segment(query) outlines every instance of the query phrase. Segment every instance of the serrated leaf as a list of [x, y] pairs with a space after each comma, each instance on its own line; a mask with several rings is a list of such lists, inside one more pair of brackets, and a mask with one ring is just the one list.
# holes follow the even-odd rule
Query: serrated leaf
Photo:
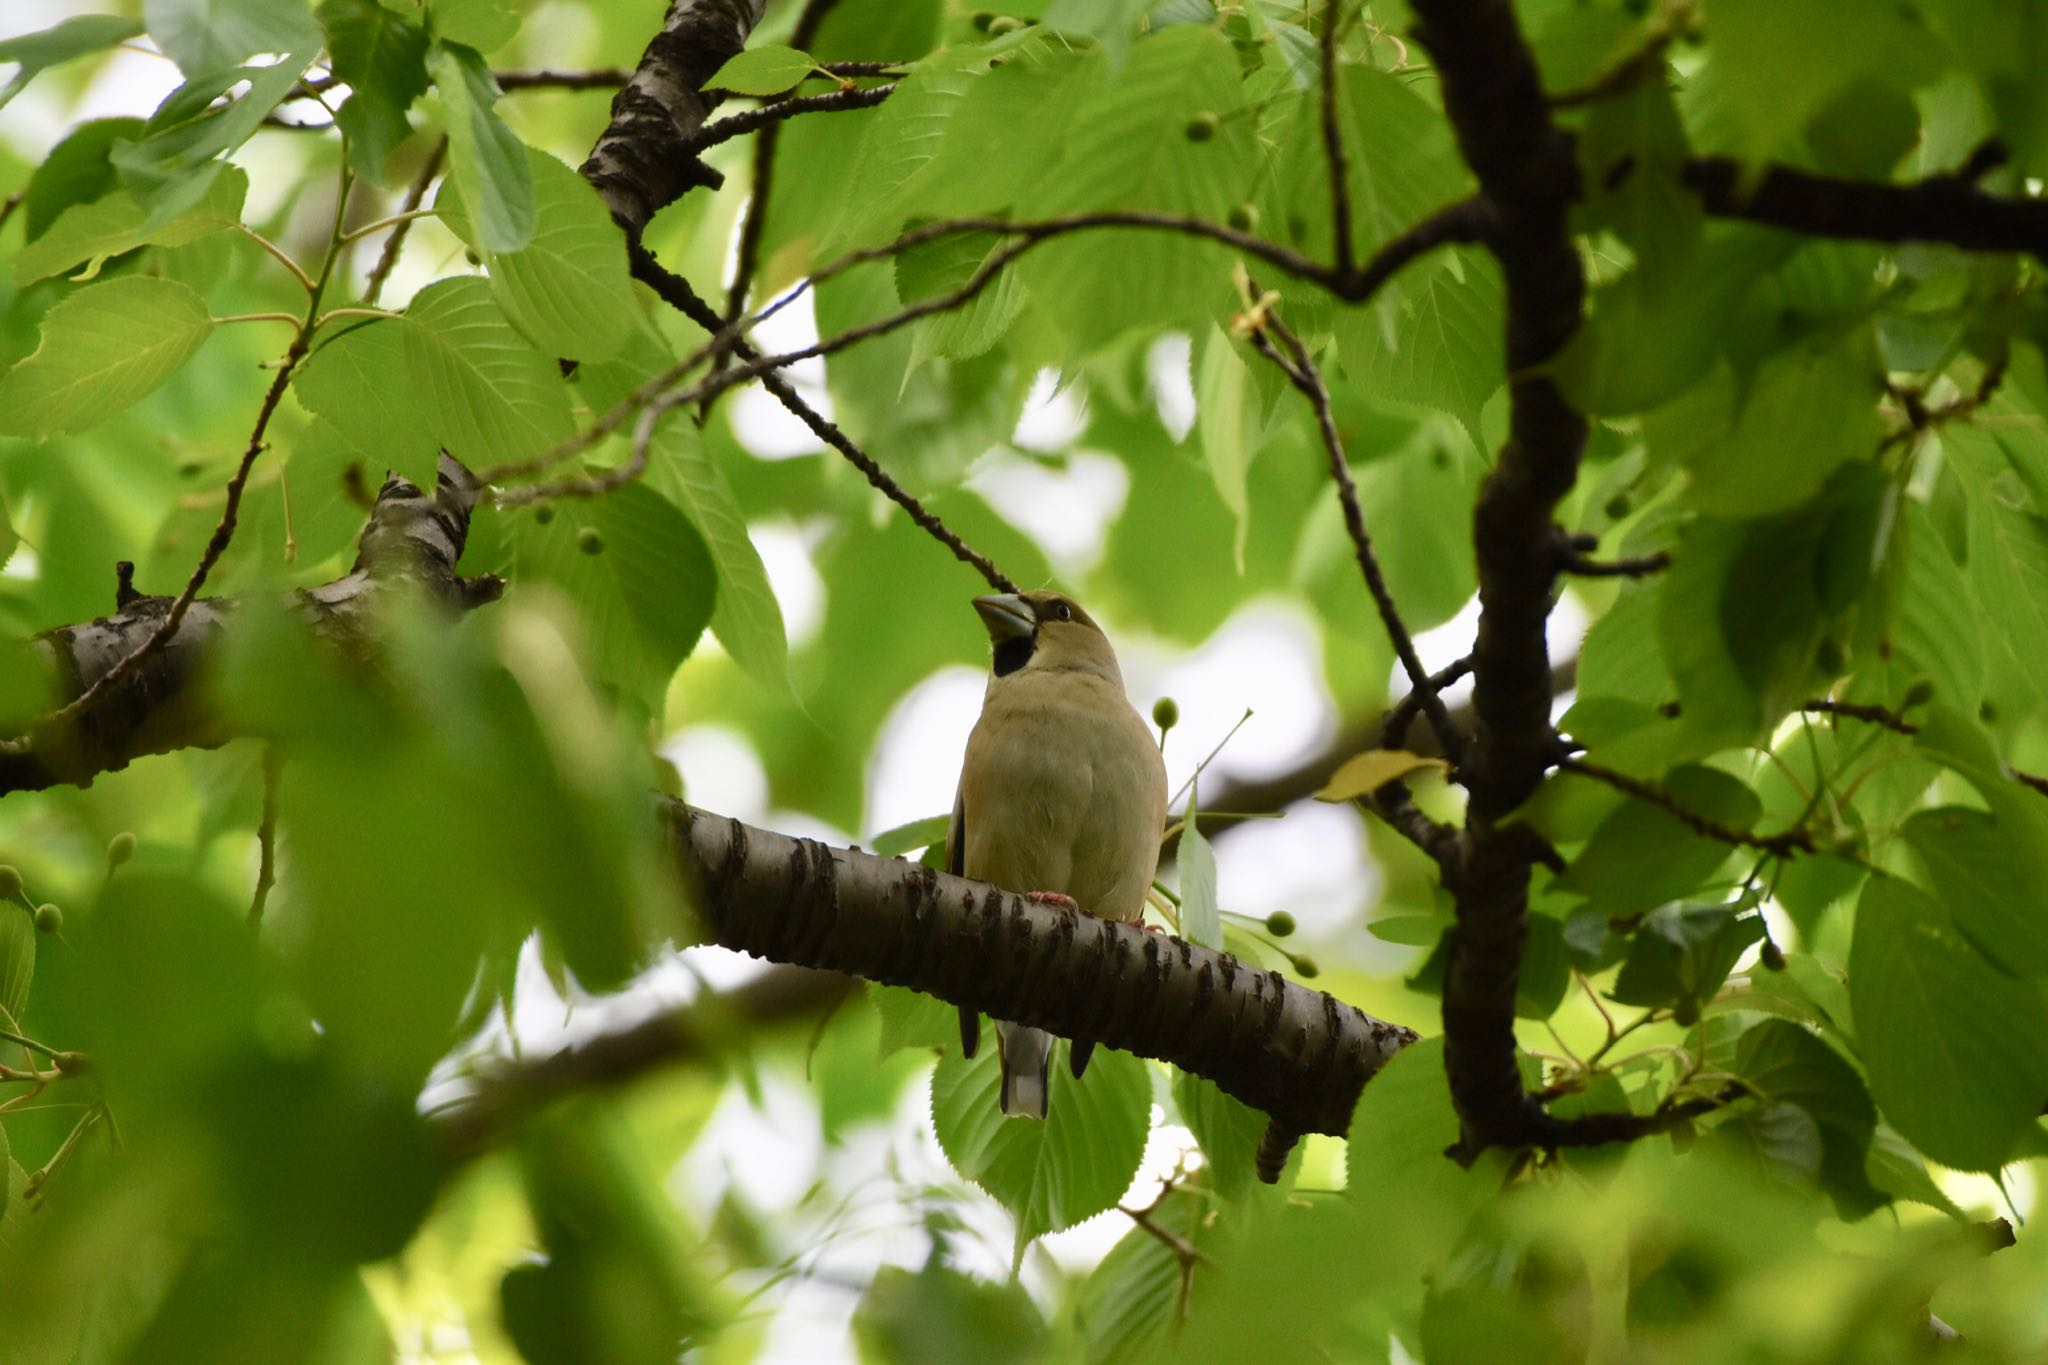
[[1223, 1092], [1213, 1081], [1176, 1070], [1172, 1088], [1175, 1106], [1202, 1150], [1210, 1183], [1227, 1198], [1238, 1198], [1257, 1184], [1256, 1157], [1268, 1120], [1264, 1113]]
[[1373, 398], [1422, 405], [1453, 414], [1478, 441], [1480, 408], [1506, 377], [1500, 340], [1503, 324], [1504, 295], [1499, 271], [1481, 252], [1458, 252], [1405, 280], [1397, 301], [1380, 315], [1363, 308], [1339, 309], [1335, 326], [1344, 371]]
[[2035, 985], [2005, 975], [1969, 947], [1946, 925], [1938, 906], [1916, 888], [1895, 878], [1872, 875], [1859, 900], [1849, 961], [1849, 993], [1857, 1027], [1858, 1049], [1869, 1075], [1871, 1091], [1886, 1117], [1914, 1145], [1937, 1161], [1962, 1170], [1993, 1171], [2010, 1159], [2021, 1136], [2033, 1126], [2048, 1088], [2048, 1005]]
[[1797, 1186], [1811, 1186], [1819, 1177], [1823, 1154], [1821, 1129], [1812, 1116], [1798, 1105], [1787, 1103], [1768, 1103], [1746, 1107], [1715, 1127], [1711, 1138], [1715, 1145], [1740, 1153], [1766, 1175]]
[[494, 300], [490, 284], [478, 277], [443, 280], [421, 291], [407, 308], [402, 335], [405, 366], [422, 402], [426, 423], [439, 443], [460, 459], [477, 466], [534, 455], [559, 443], [573, 431], [566, 390], [555, 362], [534, 349], [512, 326]]
[[370, 94], [401, 112], [425, 91], [428, 39], [425, 28], [414, 18], [372, 0], [322, 0], [314, 14], [325, 32], [333, 71], [358, 94]]
[[1179, 858], [1181, 889], [1180, 922], [1181, 936], [1199, 945], [1213, 949], [1222, 949], [1222, 926], [1218, 896], [1218, 874], [1213, 849], [1198, 827], [1196, 793], [1191, 789], [1182, 828]]
[[99, 262], [145, 245], [178, 246], [239, 225], [248, 186], [247, 172], [230, 165], [214, 175], [198, 203], [169, 220], [152, 225], [150, 214], [127, 192], [116, 190], [92, 201], [70, 205], [56, 218], [49, 231], [23, 248], [13, 264], [16, 284], [27, 284], [87, 262]]
[[143, 0], [143, 19], [153, 40], [190, 77], [239, 65], [254, 55], [317, 48], [322, 38], [303, 0]]
[[[1729, 855], [1728, 846], [1694, 831], [1673, 812], [1651, 802], [1632, 797], [1607, 817], [1555, 885], [1584, 897], [1611, 917], [1643, 911], [1691, 891]], [[1696, 765], [1675, 768], [1664, 780], [1663, 790], [1677, 806], [1733, 829], [1747, 830], [1761, 813], [1761, 802], [1747, 785], [1721, 771]]]
[[136, 402], [180, 370], [212, 334], [213, 322], [204, 300], [189, 287], [160, 277], [132, 276], [89, 285], [59, 302], [43, 319], [41, 344], [0, 379], [0, 430], [38, 437], [86, 430]]
[[1731, 906], [1676, 903], [1662, 906], [1646, 916], [1634, 935], [1609, 997], [1620, 1003], [1658, 1007], [1688, 1000], [1702, 1005], [1716, 992], [1743, 951], [1763, 937], [1764, 927], [1759, 915], [1738, 915]]
[[878, 1055], [884, 1057], [904, 1048], [955, 1049], [959, 1041], [958, 1008], [952, 1004], [910, 989], [868, 982], [867, 991], [880, 1019]]
[[579, 607], [597, 675], [635, 700], [648, 716], [657, 715], [669, 679], [711, 620], [719, 586], [715, 565], [701, 536], [679, 508], [644, 483], [628, 483], [596, 499], [564, 499], [545, 505], [545, 517], [528, 510], [512, 518], [508, 533], [513, 549], [513, 579], [521, 584], [544, 580], [558, 586]]
[[492, 252], [514, 252], [527, 245], [536, 228], [535, 187], [525, 148], [493, 108], [500, 93], [487, 65], [475, 49], [443, 40], [432, 44], [426, 64], [446, 108], [450, 169], [473, 218], [479, 244]]
[[1854, 352], [1868, 347], [1794, 347], [1767, 359], [1751, 381], [1731, 430], [1698, 450], [1691, 462], [1687, 502], [1715, 515], [1751, 516], [1774, 512], [1802, 503], [1820, 491], [1836, 467], [1876, 451], [1883, 425], [1875, 406], [1880, 390], [1874, 358]]
[[1316, 794], [1316, 799], [1331, 802], [1344, 802], [1368, 795], [1390, 782], [1399, 781], [1425, 771], [1446, 772], [1449, 766], [1442, 758], [1427, 757], [1402, 750], [1374, 749], [1355, 755], [1340, 765], [1328, 781]]
[[145, 228], [151, 230], [183, 213], [206, 198], [224, 168], [217, 159], [246, 143], [294, 86], [319, 48], [317, 27], [308, 42], [271, 65], [218, 69], [192, 78], [165, 99], [149, 120], [142, 139], [112, 145], [109, 161], [120, 170], [122, 182], [148, 212]]
[[947, 134], [951, 118], [988, 69], [986, 60], [971, 49], [943, 49], [916, 62], [867, 125], [848, 181], [867, 187], [862, 195], [845, 201], [835, 226], [821, 234], [820, 250], [828, 254], [895, 235], [919, 200], [917, 189]]
[[1144, 1062], [1129, 1054], [1098, 1047], [1085, 1077], [1075, 1081], [1057, 1055], [1050, 1070], [1049, 1117], [1044, 1121], [1004, 1117], [997, 1106], [1000, 1077], [997, 1049], [991, 1045], [967, 1062], [951, 1052], [939, 1062], [931, 1083], [932, 1117], [938, 1140], [955, 1170], [998, 1200], [1016, 1219], [1018, 1249], [1045, 1232], [1066, 1228], [1113, 1206], [1129, 1186], [1142, 1157], [1149, 1125], [1151, 1084]]
[[[1182, 1269], [1171, 1250], [1147, 1229], [1133, 1225], [1096, 1265], [1078, 1290], [1075, 1312], [1086, 1340], [1088, 1365], [1153, 1360], [1175, 1325]], [[1198, 1245], [1204, 1231], [1201, 1213], [1207, 1204], [1195, 1198], [1174, 1198], [1153, 1215], [1165, 1229]]]
[[485, 255], [492, 287], [508, 318], [544, 354], [593, 363], [613, 358], [634, 334], [641, 311], [632, 290], [621, 233], [587, 181], [545, 152], [523, 147], [532, 180], [535, 221], [530, 241], [517, 251], [492, 251], [484, 244], [461, 191], [444, 194], [435, 206], [452, 229]]
[[37, 937], [32, 914], [23, 906], [12, 901], [0, 902], [0, 1018], [10, 1030], [18, 1030], [29, 999], [37, 955]]
[[1981, 810], [1950, 806], [1915, 813], [1900, 832], [1922, 861], [1934, 894], [1961, 934], [1989, 958], [2021, 976], [2048, 976], [2048, 917], [2042, 913], [2044, 890], [2048, 890], [2048, 860], [2041, 840], [2048, 835], [2048, 822], [2036, 821], [2018, 825]]
[[[349, 445], [371, 454], [363, 469], [367, 486], [374, 488], [389, 467], [423, 488], [432, 486], [443, 432], [437, 422], [426, 417], [427, 402], [416, 390], [417, 375], [409, 362], [405, 320], [378, 320], [330, 334], [294, 375], [292, 390], [304, 408], [320, 417]], [[385, 415], [396, 407], [426, 419], [392, 424]]]
[[[917, 324], [905, 379], [927, 358], [971, 359], [984, 353], [1004, 337], [1025, 302], [1026, 292], [1018, 272], [1006, 268], [963, 306], [926, 318]], [[1003, 246], [992, 234], [960, 234], [901, 253], [894, 259], [898, 298], [905, 304], [953, 291], [965, 285]]]
[[48, 68], [112, 47], [142, 34], [143, 25], [117, 15], [81, 15], [62, 20], [50, 28], [0, 41], [0, 64], [18, 63], [21, 67], [0, 90], [0, 110], [4, 108], [33, 78]]
[[718, 573], [719, 595], [711, 625], [720, 642], [738, 665], [758, 684], [784, 692], [788, 687], [788, 643], [780, 606], [759, 555], [749, 535], [742, 510], [721, 469], [714, 462], [694, 428], [673, 421], [658, 435], [651, 479], [687, 514], [707, 544]]
[[879, 856], [894, 857], [929, 847], [946, 839], [951, 821], [950, 814], [942, 814], [907, 822], [875, 836], [871, 843], [872, 850]]
[[817, 68], [817, 62], [808, 54], [783, 44], [765, 43], [742, 51], [726, 62], [704, 82], [705, 88], [758, 97], [779, 94], [797, 85]]

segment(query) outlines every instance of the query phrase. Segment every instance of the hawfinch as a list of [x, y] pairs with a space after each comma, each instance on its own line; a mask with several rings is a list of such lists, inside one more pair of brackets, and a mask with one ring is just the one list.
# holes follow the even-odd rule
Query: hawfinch
[[[1139, 921], [1154, 877], [1167, 800], [1165, 768], [1153, 735], [1128, 700], [1113, 650], [1099, 627], [1069, 598], [1044, 590], [974, 599], [993, 644], [993, 666], [980, 717], [968, 741], [948, 841], [949, 870], [1087, 914], [1127, 922]], [[1053, 1038], [1043, 1031], [997, 1020], [1002, 1070], [1000, 1105], [1004, 1115], [1045, 1118], [1048, 1111], [1048, 1067]], [[972, 1057], [979, 1043], [979, 1015], [961, 1009], [963, 1053]], [[1076, 1040], [1070, 1049], [1072, 1074], [1080, 1077], [1095, 1044]]]

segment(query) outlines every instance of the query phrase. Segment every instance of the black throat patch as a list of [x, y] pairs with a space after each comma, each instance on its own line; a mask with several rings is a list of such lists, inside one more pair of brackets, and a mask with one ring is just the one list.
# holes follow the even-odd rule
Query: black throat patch
[[1030, 635], [1008, 638], [995, 645], [993, 653], [993, 671], [995, 676], [1002, 677], [1021, 669], [1029, 660], [1035, 648], [1036, 631]]

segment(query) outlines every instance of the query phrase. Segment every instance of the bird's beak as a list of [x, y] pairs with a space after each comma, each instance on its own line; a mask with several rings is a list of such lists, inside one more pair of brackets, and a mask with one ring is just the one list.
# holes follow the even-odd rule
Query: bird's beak
[[1007, 640], [1029, 637], [1035, 632], [1037, 623], [1031, 607], [1020, 596], [1013, 594], [993, 594], [973, 598], [973, 605], [981, 617], [993, 643], [1000, 644]]

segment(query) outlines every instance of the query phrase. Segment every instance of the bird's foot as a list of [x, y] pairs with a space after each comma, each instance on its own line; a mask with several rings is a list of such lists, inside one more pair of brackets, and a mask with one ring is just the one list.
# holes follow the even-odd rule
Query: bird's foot
[[1079, 912], [1079, 906], [1075, 899], [1063, 893], [1040, 891], [1024, 892], [1025, 899], [1033, 902], [1052, 906], [1071, 912]]

